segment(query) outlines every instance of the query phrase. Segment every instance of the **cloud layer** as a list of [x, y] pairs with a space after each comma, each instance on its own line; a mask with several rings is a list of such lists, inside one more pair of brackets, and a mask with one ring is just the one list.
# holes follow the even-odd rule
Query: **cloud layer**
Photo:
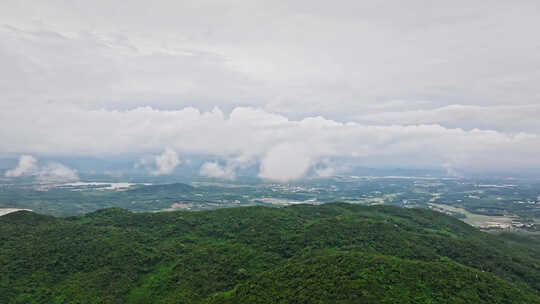
[[528, 33], [540, 26], [540, 12], [536, 1], [471, 1], [460, 0], [434, 6], [422, 0], [409, 1], [406, 7], [398, 0], [381, 2], [372, 1], [331, 3], [324, 1], [297, 1], [293, 4], [281, 1], [251, 1], [247, 3], [224, 3], [220, 1], [160, 1], [154, 4], [149, 15], [147, 4], [141, 1], [132, 1], [127, 15], [122, 5], [105, 1], [68, 3], [64, 1], [30, 2], [7, 0], [0, 3], [0, 52], [2, 103], [15, 102], [45, 103], [50, 102], [78, 103], [93, 108], [125, 109], [145, 105], [176, 110], [191, 105], [206, 111], [217, 105], [226, 111], [238, 106], [252, 106], [295, 119], [319, 115], [338, 121], [350, 121], [359, 116], [373, 113], [433, 109], [452, 105], [479, 106], [537, 106], [540, 99], [537, 84], [540, 79], [540, 40]]
[[[283, 116], [252, 108], [235, 108], [228, 116], [217, 108], [206, 113], [193, 108], [172, 111], [158, 110], [146, 107], [126, 111], [88, 110], [76, 108], [57, 107], [48, 109], [48, 119], [42, 119], [43, 111], [20, 110], [20, 115], [10, 116], [0, 114], [2, 123], [10, 125], [11, 129], [2, 128], [0, 132], [3, 142], [2, 150], [6, 153], [29, 153], [73, 155], [117, 155], [139, 153], [155, 153], [167, 147], [163, 153], [146, 159], [145, 163], [154, 174], [169, 174], [180, 162], [177, 153], [213, 155], [230, 162], [228, 170], [217, 165], [207, 164], [202, 171], [203, 175], [224, 177], [233, 175], [235, 167], [255, 162], [261, 162], [260, 177], [282, 181], [300, 178], [312, 167], [328, 157], [348, 158], [359, 164], [368, 165], [441, 167], [451, 165], [456, 168], [486, 168], [519, 170], [521, 168], [540, 167], [540, 137], [535, 133], [453, 128], [448, 128], [435, 124], [401, 125], [367, 125], [354, 122], [342, 123], [320, 117], [310, 117], [300, 120], [291, 120]], [[17, 118], [22, 116], [35, 123], [29, 124]], [[32, 167], [32, 161], [24, 160], [25, 166]]]
[[[157, 1], [149, 14], [147, 1], [131, 1], [128, 15], [123, 4], [107, 1], [70, 2], [53, 0], [45, 2], [6, 0], [0, 3], [0, 158], [23, 154], [55, 156], [86, 155], [142, 157], [152, 174], [171, 174], [180, 163], [179, 155], [200, 154], [213, 156], [216, 162], [205, 163], [200, 170], [201, 175], [233, 179], [238, 168], [258, 163], [260, 177], [281, 181], [300, 178], [312, 170], [322, 176], [334, 174], [353, 164], [369, 166], [438, 167], [449, 169], [500, 170], [520, 171], [524, 168], [540, 168], [540, 123], [540, 39], [530, 33], [540, 27], [540, 12], [537, 1], [455, 1], [434, 5], [423, 0], [402, 1], [264, 1], [234, 2], [212, 1]], [[29, 158], [20, 170], [35, 170]], [[340, 164], [326, 164], [327, 159], [340, 159]]]

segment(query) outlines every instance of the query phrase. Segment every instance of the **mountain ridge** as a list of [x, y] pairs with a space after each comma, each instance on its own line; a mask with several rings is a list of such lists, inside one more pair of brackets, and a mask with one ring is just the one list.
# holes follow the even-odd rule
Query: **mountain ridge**
[[[374, 286], [370, 297], [364, 297], [362, 301], [382, 300], [380, 291], [396, 285], [395, 297], [384, 300], [388, 301], [417, 296], [426, 301], [413, 303], [463, 303], [491, 295], [485, 303], [540, 303], [540, 262], [534, 249], [508, 243], [504, 239], [480, 231], [452, 217], [428, 210], [378, 206], [369, 207], [343, 203], [331, 203], [317, 206], [299, 205], [281, 208], [257, 207], [228, 208], [209, 211], [182, 211], [151, 213], [135, 213], [117, 208], [104, 209], [82, 216], [59, 218], [22, 211], [0, 217], [0, 238], [3, 244], [0, 254], [1, 272], [9, 274], [0, 280], [0, 300], [4, 303], [28, 303], [53, 300], [59, 303], [148, 303], [148, 298], [154, 303], [242, 303], [254, 297], [277, 299], [283, 303], [300, 301], [330, 303], [353, 303], [371, 291], [360, 288], [367, 282]], [[328, 273], [329, 280], [315, 279], [315, 286], [321, 285], [328, 295], [350, 295], [344, 299], [315, 293], [298, 298], [295, 291], [312, 285], [299, 286], [288, 290], [282, 286], [295, 286], [304, 273], [316, 275], [320, 273]], [[456, 280], [431, 284], [431, 280], [423, 280], [421, 274], [428, 276], [445, 271], [455, 276]], [[455, 286], [467, 287], [468, 293], [462, 296], [442, 295], [436, 290], [458, 291]], [[387, 260], [388, 268], [372, 269], [370, 261], [378, 259]], [[352, 272], [343, 271], [332, 266], [340, 259], [345, 260]], [[410, 269], [396, 278], [397, 283], [384, 280], [396, 270]], [[348, 287], [327, 285], [332, 282], [358, 282]], [[486, 280], [477, 283], [468, 273], [477, 274]], [[264, 287], [264, 282], [276, 282], [274, 288]], [[424, 272], [409, 270], [420, 264]], [[287, 275], [286, 269], [298, 270]], [[356, 275], [363, 272], [364, 280]]]

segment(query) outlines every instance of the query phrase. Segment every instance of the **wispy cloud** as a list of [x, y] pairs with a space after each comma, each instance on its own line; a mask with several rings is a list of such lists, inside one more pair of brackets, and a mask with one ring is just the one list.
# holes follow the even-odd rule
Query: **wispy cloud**
[[234, 168], [229, 166], [229, 167], [222, 166], [216, 162], [205, 162], [201, 167], [200, 171], [200, 175], [207, 177], [217, 178], [229, 180], [234, 180], [236, 176]]

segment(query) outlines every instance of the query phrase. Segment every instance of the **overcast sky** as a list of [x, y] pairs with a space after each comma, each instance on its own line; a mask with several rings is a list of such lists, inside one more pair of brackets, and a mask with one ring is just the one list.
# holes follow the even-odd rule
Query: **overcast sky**
[[0, 157], [83, 156], [115, 157], [127, 154], [140, 156], [142, 165], [153, 163], [152, 174], [167, 174], [183, 163], [183, 156], [193, 154], [213, 155], [223, 162], [205, 163], [200, 174], [233, 179], [236, 168], [260, 163], [259, 177], [283, 181], [300, 178], [316, 166], [321, 175], [338, 174], [350, 165], [336, 162], [335, 158], [362, 166], [439, 167], [455, 172], [465, 168], [515, 171], [540, 167], [540, 4], [538, 0], [415, 1], [137, 1], [48, 1], [1, 0], [0, 5]]

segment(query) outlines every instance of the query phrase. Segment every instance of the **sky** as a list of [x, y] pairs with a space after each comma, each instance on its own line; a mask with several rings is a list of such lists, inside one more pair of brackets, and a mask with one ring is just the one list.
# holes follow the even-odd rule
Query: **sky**
[[6, 177], [29, 175], [45, 178], [59, 176], [75, 179], [77, 172], [61, 163], [43, 163], [40, 158], [85, 157], [113, 158], [128, 155], [151, 175], [167, 175], [190, 160], [189, 155], [205, 155], [215, 159], [201, 165], [199, 175], [234, 180], [239, 169], [255, 165], [261, 178], [284, 182], [300, 179], [313, 170], [319, 177], [345, 173], [354, 166], [378, 167], [442, 168], [451, 176], [463, 171], [504, 171], [509, 173], [540, 169], [540, 4], [537, 0], [491, 1], [312, 1], [113, 1], [1, 0], [0, 11], [0, 158], [19, 158], [19, 164], [5, 173]]

